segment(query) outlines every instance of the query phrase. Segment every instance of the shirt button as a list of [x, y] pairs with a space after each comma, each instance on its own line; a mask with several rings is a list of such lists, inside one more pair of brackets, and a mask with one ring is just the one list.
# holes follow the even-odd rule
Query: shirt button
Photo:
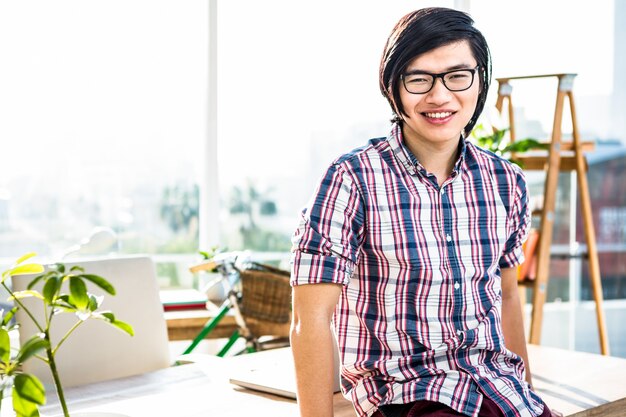
[[450, 242], [452, 241], [452, 237], [448, 234], [446, 235], [446, 239], [449, 243]]
[[462, 332], [461, 330], [456, 330], [456, 334], [459, 336], [461, 336]]
[[456, 283], [455, 281], [454, 288], [458, 290], [460, 287], [460, 285], [457, 281]]

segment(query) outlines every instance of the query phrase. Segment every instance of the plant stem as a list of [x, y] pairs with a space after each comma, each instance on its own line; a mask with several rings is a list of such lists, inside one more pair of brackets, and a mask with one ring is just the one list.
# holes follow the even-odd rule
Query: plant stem
[[56, 365], [54, 354], [50, 344], [50, 338], [49, 333], [46, 329], [45, 337], [49, 344], [46, 350], [49, 365], [53, 378], [57, 393], [58, 398], [62, 408], [64, 417], [70, 417], [67, 407], [61, 383]]
[[37, 354], [35, 354], [34, 357], [46, 363], [47, 365], [48, 361], [47, 357], [42, 356]]
[[36, 326], [40, 331], [40, 332], [44, 333], [43, 329], [39, 323], [32, 314], [21, 302], [18, 298], [14, 296], [14, 294], [8, 286], [3, 282], [2, 285], [9, 294], [15, 301], [27, 314], [29, 316]]
[[57, 351], [62, 344], [70, 335], [76, 328], [84, 322], [83, 320], [79, 320], [74, 324], [60, 340], [57, 345], [52, 351], [52, 355], [55, 355]]

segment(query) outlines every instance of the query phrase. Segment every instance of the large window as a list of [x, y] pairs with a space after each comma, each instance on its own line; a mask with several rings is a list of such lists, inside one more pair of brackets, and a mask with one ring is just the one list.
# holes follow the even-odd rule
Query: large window
[[127, 2], [61, 1], [3, 2], [0, 6], [0, 135], [2, 142], [2, 161], [0, 165], [0, 253], [3, 258], [14, 258], [33, 249], [45, 258], [57, 259], [80, 249], [84, 254], [114, 251], [125, 253], [193, 253], [198, 248], [198, 183], [199, 153], [206, 129], [207, 61], [207, 2], [133, 1]]
[[[387, 135], [391, 113], [378, 88], [378, 64], [387, 35], [400, 16], [416, 8], [431, 5], [468, 8], [492, 46], [495, 76], [553, 72], [578, 72], [575, 90], [582, 133], [589, 139], [615, 137], [608, 117], [615, 81], [613, 2], [602, 1], [589, 8], [587, 2], [491, 2], [458, 0], [373, 2], [320, 0], [316, 2], [217, 0], [217, 155], [206, 156], [209, 97], [216, 92], [209, 89], [209, 2], [184, 2], [169, 0], [95, 1], [65, 0], [53, 2], [3, 2], [0, 6], [0, 134], [3, 158], [0, 164], [0, 258], [12, 258], [32, 249], [52, 259], [79, 249], [85, 253], [112, 250], [123, 253], [157, 253], [163, 286], [193, 286], [193, 281], [182, 272], [204, 243], [199, 243], [200, 195], [219, 202], [220, 212], [207, 223], [219, 226], [221, 248], [267, 252], [266, 258], [285, 259], [300, 210], [326, 166], [335, 157], [375, 136]], [[542, 136], [551, 128], [553, 87], [540, 86], [516, 91], [519, 135]], [[213, 189], [201, 180], [203, 169], [217, 162], [219, 186]], [[603, 219], [621, 218], [619, 213], [605, 211]]]

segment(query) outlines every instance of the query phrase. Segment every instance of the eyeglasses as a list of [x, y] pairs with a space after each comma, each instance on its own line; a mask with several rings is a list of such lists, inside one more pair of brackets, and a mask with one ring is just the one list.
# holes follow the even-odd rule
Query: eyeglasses
[[405, 89], [412, 94], [424, 94], [429, 92], [434, 86], [436, 79], [440, 78], [443, 84], [449, 91], [456, 92], [467, 90], [472, 86], [476, 71], [481, 67], [478, 66], [472, 69], [466, 69], [456, 70], [435, 74], [424, 72], [413, 72], [401, 75]]

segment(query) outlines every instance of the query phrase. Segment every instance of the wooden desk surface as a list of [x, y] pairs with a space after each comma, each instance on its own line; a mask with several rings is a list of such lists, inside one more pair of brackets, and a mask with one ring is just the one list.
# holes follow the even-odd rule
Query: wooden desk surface
[[[228, 369], [231, 363], [226, 359], [214, 357], [200, 363], [177, 366], [137, 376], [80, 387], [68, 388], [66, 392], [70, 412], [97, 412], [118, 413], [131, 417], [165, 416], [188, 417], [206, 416], [211, 417], [240, 417], [249, 414], [251, 410], [255, 410], [254, 415], [278, 417], [298, 417], [297, 403], [293, 400], [236, 387], [228, 382]], [[335, 417], [355, 417], [352, 405], [339, 394], [335, 394]], [[51, 394], [48, 405], [40, 409], [45, 417], [60, 417], [63, 413]]]
[[[216, 416], [239, 417], [255, 409], [258, 416], [291, 417], [299, 415], [296, 401], [248, 390], [231, 385], [228, 381], [228, 375], [235, 363], [231, 360], [205, 356], [201, 363], [179, 366], [124, 379], [68, 389], [66, 394], [71, 411], [98, 411], [122, 414], [133, 417], [174, 415], [178, 417]], [[623, 380], [626, 373], [626, 359], [610, 357], [530, 345], [529, 353], [537, 391], [551, 408], [556, 409], [571, 417], [622, 417], [626, 415], [626, 385]], [[334, 398], [336, 417], [354, 417], [355, 413], [350, 403], [337, 393]], [[41, 410], [45, 416], [55, 416], [60, 414], [59, 406], [54, 404], [53, 393], [48, 400], [52, 403]]]
[[533, 345], [528, 345], [530, 366], [533, 374], [533, 383], [537, 391], [544, 401], [553, 409], [559, 410], [567, 416], [576, 417], [592, 417], [609, 416], [622, 417], [626, 416], [626, 359], [619, 358]]

